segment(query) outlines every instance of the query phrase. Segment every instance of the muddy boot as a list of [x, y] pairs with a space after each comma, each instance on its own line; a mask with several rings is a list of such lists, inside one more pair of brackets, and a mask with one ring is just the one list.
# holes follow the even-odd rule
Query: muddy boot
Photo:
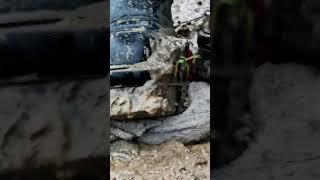
[[[149, 39], [152, 32], [158, 31], [159, 27], [159, 21], [156, 15], [156, 9], [159, 4], [152, 1], [144, 0], [114, 0], [110, 2], [110, 13], [111, 17], [110, 28], [110, 48], [111, 82], [112, 85], [129, 86], [135, 86], [143, 85], [146, 81], [150, 80], [150, 76], [147, 71], [143, 69], [134, 72], [135, 76], [132, 76], [132, 70], [126, 70], [132, 65], [141, 62], [146, 61], [150, 55], [151, 51]], [[126, 79], [130, 78], [130, 81], [118, 81], [115, 84], [115, 79]], [[120, 71], [118, 67], [122, 68]]]

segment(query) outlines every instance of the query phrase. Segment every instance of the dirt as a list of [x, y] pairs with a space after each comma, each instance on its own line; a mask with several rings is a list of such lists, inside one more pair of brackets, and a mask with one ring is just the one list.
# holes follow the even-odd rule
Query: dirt
[[110, 175], [112, 180], [122, 180], [133, 179], [137, 180], [150, 179], [177, 179], [200, 180], [210, 179], [210, 161], [209, 157], [210, 149], [210, 143], [208, 142], [200, 144], [190, 145], [186, 145], [176, 142], [170, 142], [155, 146], [147, 145], [138, 145], [124, 141], [119, 141], [111, 146], [111, 162]]

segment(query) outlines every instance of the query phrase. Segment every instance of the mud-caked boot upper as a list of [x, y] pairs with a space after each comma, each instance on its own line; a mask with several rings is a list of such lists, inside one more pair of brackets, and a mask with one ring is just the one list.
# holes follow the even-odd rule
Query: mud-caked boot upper
[[145, 48], [148, 47], [149, 32], [152, 31], [157, 30], [157, 20], [155, 16], [155, 4], [147, 0], [110, 0], [110, 32], [111, 30], [110, 39], [110, 44], [111, 48], [110, 55], [110, 65], [128, 65], [137, 63], [146, 60]]
[[[159, 29], [159, 24], [155, 14], [158, 3], [146, 0], [112, 0], [110, 3], [110, 42], [110, 67], [111, 71], [110, 76], [110, 82], [111, 86], [140, 86], [150, 79], [150, 75], [147, 70], [142, 69], [133, 71], [127, 68], [129, 66], [146, 60], [151, 53], [151, 50], [149, 40], [151, 33]], [[119, 66], [126, 66], [125, 70], [117, 71]]]

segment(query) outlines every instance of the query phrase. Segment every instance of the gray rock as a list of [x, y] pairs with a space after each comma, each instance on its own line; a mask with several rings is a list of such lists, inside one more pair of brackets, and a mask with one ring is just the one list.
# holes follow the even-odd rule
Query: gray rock
[[111, 142], [117, 139], [116, 136], [119, 137], [120, 137], [125, 140], [132, 140], [134, 136], [134, 135], [130, 133], [125, 131], [118, 128], [111, 127], [111, 129], [110, 127], [111, 133], [110, 140]]
[[128, 141], [122, 140], [118, 140], [111, 144], [110, 149], [110, 160], [112, 161], [117, 159], [123, 161], [132, 161], [132, 159], [138, 157], [139, 152], [139, 148], [137, 144], [132, 143]]
[[[189, 86], [189, 90], [188, 90], [191, 101], [190, 105], [186, 111], [181, 114], [174, 116], [165, 117], [152, 120], [142, 120], [126, 122], [118, 122], [112, 121], [110, 126], [119, 128], [126, 132], [131, 133], [129, 134], [134, 135], [137, 140], [143, 143], [150, 144], [160, 144], [169, 141], [175, 140], [183, 143], [187, 143], [201, 140], [208, 137], [210, 133], [210, 87], [207, 83], [201, 82], [192, 82]], [[126, 137], [121, 134], [112, 134], [119, 138], [126, 139]]]
[[210, 32], [209, 28], [210, 6], [210, 1], [208, 0], [188, 1], [180, 0], [174, 0], [171, 9], [173, 22], [173, 26], [176, 28], [176, 32], [188, 30], [190, 32], [202, 30], [206, 32]]
[[121, 122], [117, 121], [111, 121], [111, 126], [115, 128], [123, 129], [127, 130], [127, 133], [131, 133], [133, 135], [138, 137], [142, 135], [145, 131], [149, 129], [160, 125], [161, 123], [162, 122], [151, 120], [142, 120], [144, 121], [140, 123], [136, 123], [132, 121], [125, 121]]

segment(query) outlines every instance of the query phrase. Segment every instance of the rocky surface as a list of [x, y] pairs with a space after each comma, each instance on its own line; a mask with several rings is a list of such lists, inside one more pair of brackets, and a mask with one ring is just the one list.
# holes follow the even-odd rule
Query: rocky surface
[[64, 163], [77, 161], [84, 159], [99, 157], [104, 157], [107, 150], [105, 145], [107, 137], [106, 131], [106, 116], [105, 105], [107, 101], [106, 88], [106, 81], [104, 77], [100, 79], [54, 82], [20, 85], [8, 85], [0, 87], [0, 97], [1, 101], [0, 114], [1, 123], [0, 130], [0, 169], [1, 173], [18, 169], [31, 168], [35, 168], [50, 165], [59, 167], [64, 165]]
[[[191, 20], [189, 30], [193, 32], [191, 36], [184, 36], [168, 34], [166, 30], [161, 31], [153, 36], [151, 40], [152, 55], [148, 59], [148, 61], [136, 64], [131, 67], [132, 70], [146, 69], [150, 72], [152, 80], [145, 83], [142, 87], [122, 88], [117, 88], [111, 89], [110, 95], [111, 101], [110, 108], [111, 118], [111, 132], [110, 136], [111, 144], [111, 166], [110, 171], [112, 179], [210, 179], [209, 154], [209, 143], [193, 145], [184, 145], [181, 143], [199, 143], [209, 139], [210, 131], [210, 84], [203, 82], [192, 82], [188, 86], [179, 84], [173, 82], [174, 63], [180, 55], [186, 41], [191, 42], [191, 48], [194, 54], [198, 53], [197, 35], [198, 31], [204, 31], [206, 24], [206, 18], [202, 18]], [[178, 96], [180, 96], [179, 89], [184, 93], [188, 94], [188, 106], [181, 114], [176, 114], [177, 110]], [[186, 25], [180, 24], [176, 26], [178, 33]], [[201, 9], [197, 14], [207, 13]], [[203, 4], [206, 8], [210, 4]], [[186, 1], [189, 6], [191, 1]], [[197, 7], [202, 6], [197, 3]], [[171, 8], [171, 12], [175, 11]], [[206, 3], [210, 1], [204, 1]]]
[[211, 20], [210, 9], [210, 0], [174, 0], [171, 6], [171, 10], [173, 23], [174, 28], [177, 33], [197, 45], [191, 49], [193, 52], [198, 54], [202, 57], [195, 62], [194, 66], [199, 78], [203, 80], [210, 81], [210, 59], [212, 58], [211, 54], [210, 41], [210, 30], [213, 26], [210, 27], [210, 23], [213, 23], [213, 17]]
[[226, 180], [241, 179], [282, 180], [303, 179], [314, 180], [319, 179], [320, 175], [318, 169], [320, 162], [319, 154], [320, 150], [319, 142], [320, 130], [320, 118], [319, 108], [320, 104], [319, 91], [320, 87], [318, 70], [313, 68], [294, 64], [273, 65], [269, 64], [265, 64], [257, 69], [254, 73], [253, 85], [250, 94], [254, 115], [258, 128], [256, 139], [243, 154], [243, 155], [229, 165], [223, 168], [214, 171], [216, 179], [222, 179]]
[[195, 32], [201, 29], [207, 32], [210, 32], [209, 28], [210, 8], [210, 0], [174, 0], [172, 5], [171, 8], [172, 15], [172, 19], [174, 23], [173, 25], [176, 29], [176, 32], [183, 31]]
[[[141, 87], [119, 88], [111, 89], [110, 94], [111, 99], [110, 102], [110, 110], [111, 118], [115, 120], [123, 120], [143, 118], [151, 118], [172, 115], [176, 112], [176, 108], [175, 104], [177, 100], [177, 87], [168, 84], [173, 81], [174, 65], [175, 62], [179, 57], [184, 45], [188, 40], [191, 44], [191, 49], [195, 55], [198, 51], [197, 36], [187, 37], [178, 37], [161, 32], [153, 35], [151, 42], [152, 55], [144, 62], [138, 63], [128, 68], [133, 71], [142, 69], [150, 72], [151, 76], [151, 80], [147, 82]], [[200, 8], [200, 10], [199, 14], [206, 12], [210, 7], [209, 1], [204, 1], [197, 4]], [[204, 20], [202, 21], [201, 29], [198, 21], [197, 30], [204, 29], [204, 24], [205, 22], [209, 23], [208, 19]], [[204, 77], [208, 78], [210, 70], [204, 73]], [[188, 1], [187, 5], [191, 7], [193, 3]], [[171, 9], [173, 16], [175, 13], [175, 8]], [[165, 1], [164, 5], [168, 5], [169, 1]], [[181, 14], [176, 16], [185, 16], [188, 14]], [[194, 28], [189, 30], [196, 32]], [[197, 7], [195, 11], [199, 11]], [[207, 14], [206, 18], [211, 14]], [[210, 64], [208, 61], [206, 65]], [[190, 24], [194, 25], [193, 22]]]
[[156, 146], [131, 144], [125, 141], [118, 141], [111, 146], [111, 180], [130, 179], [134, 179], [138, 180], [147, 179], [188, 179], [193, 180], [199, 179], [203, 180], [210, 179], [210, 162], [209, 158], [210, 150], [210, 144], [206, 143], [186, 146], [177, 142], [170, 142]]
[[152, 54], [147, 61], [135, 64], [129, 68], [133, 71], [138, 70], [148, 70], [151, 76], [151, 80], [147, 82], [141, 87], [117, 88], [112, 88], [110, 91], [110, 113], [112, 119], [119, 120], [156, 117], [175, 114], [176, 110], [175, 104], [176, 102], [176, 87], [168, 84], [173, 81], [174, 67], [173, 63], [177, 60], [186, 41], [186, 39], [177, 38], [173, 36], [169, 36], [159, 33], [154, 35], [155, 39], [151, 42]]
[[132, 121], [125, 121], [121, 122], [117, 121], [111, 121], [111, 140], [114, 140], [118, 138], [128, 140], [134, 139], [140, 142], [148, 144], [160, 144], [168, 141], [175, 140], [184, 143], [196, 142], [209, 137], [210, 133], [210, 85], [206, 83], [202, 82], [193, 82], [189, 84], [188, 92], [190, 99], [190, 103], [187, 109], [181, 114], [173, 116], [165, 117], [154, 119], [147, 119]]

